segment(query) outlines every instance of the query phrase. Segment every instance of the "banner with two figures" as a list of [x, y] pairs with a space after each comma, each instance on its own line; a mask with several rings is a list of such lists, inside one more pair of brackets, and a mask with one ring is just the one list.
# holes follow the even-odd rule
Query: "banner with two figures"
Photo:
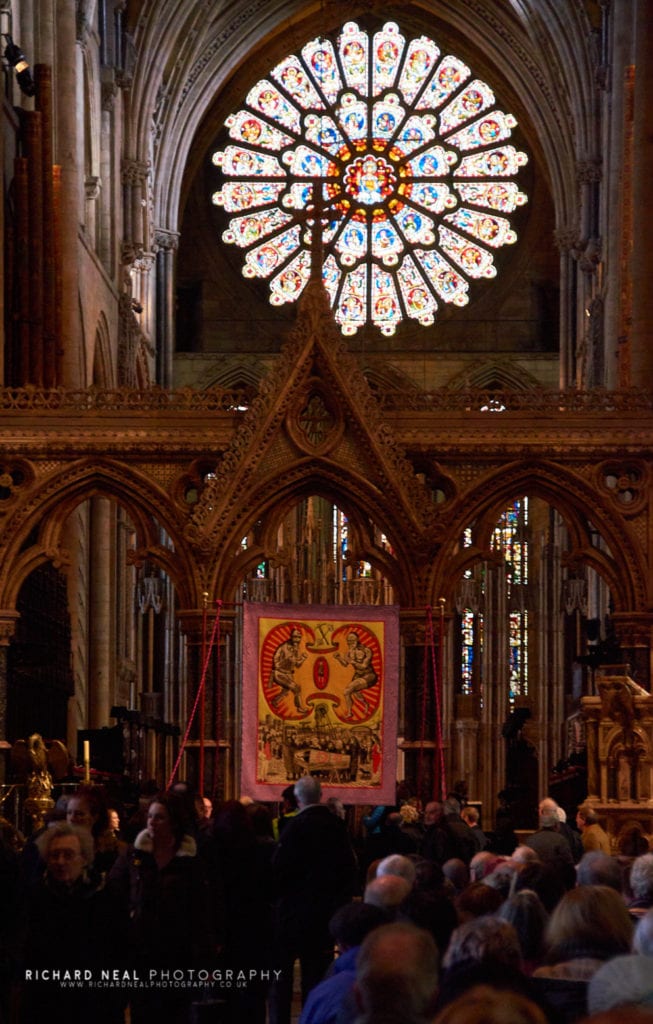
[[283, 789], [305, 773], [319, 777], [326, 796], [335, 796], [350, 804], [394, 804], [396, 781], [397, 704], [399, 661], [398, 607], [273, 605], [249, 603], [244, 605], [242, 794], [264, 801], [278, 800]]

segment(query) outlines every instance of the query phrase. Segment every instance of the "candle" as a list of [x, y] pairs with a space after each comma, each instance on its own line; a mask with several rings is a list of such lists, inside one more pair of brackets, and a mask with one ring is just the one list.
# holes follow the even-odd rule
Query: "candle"
[[90, 740], [83, 740], [83, 758], [84, 766], [85, 782], [90, 782]]

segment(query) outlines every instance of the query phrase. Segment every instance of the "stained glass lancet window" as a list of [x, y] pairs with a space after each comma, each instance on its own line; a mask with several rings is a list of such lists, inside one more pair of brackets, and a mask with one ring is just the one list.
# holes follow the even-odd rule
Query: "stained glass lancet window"
[[349, 21], [336, 39], [317, 38], [284, 59], [249, 91], [243, 108], [226, 120], [230, 142], [212, 156], [224, 179], [212, 199], [231, 217], [222, 239], [244, 250], [244, 276], [269, 279], [270, 301], [277, 305], [297, 300], [311, 276], [311, 232], [319, 220], [323, 234], [323, 279], [342, 333], [352, 335], [368, 321], [390, 336], [404, 317], [426, 326], [433, 323], [440, 303], [467, 304], [470, 279], [491, 278], [497, 273], [492, 252], [517, 239], [507, 216], [527, 199], [514, 179], [528, 157], [509, 142], [517, 120], [497, 107], [493, 91], [461, 59], [442, 52], [433, 40], [424, 36], [408, 41], [393, 21], [371, 35]]
[[[529, 577], [528, 518], [528, 497], [513, 502], [502, 514], [492, 536], [492, 547], [503, 555], [505, 570], [502, 584], [506, 599], [507, 617], [505, 623], [491, 622], [491, 616], [496, 613], [496, 607], [488, 607], [488, 597], [483, 567], [467, 570], [461, 582], [456, 606], [460, 616], [460, 692], [467, 695], [476, 692], [483, 698], [485, 629], [491, 628], [495, 638], [505, 637], [503, 649], [508, 651], [508, 703], [512, 706], [517, 698], [528, 695], [528, 602], [527, 598]], [[472, 532], [468, 528], [463, 535], [463, 546], [468, 547], [472, 545]]]

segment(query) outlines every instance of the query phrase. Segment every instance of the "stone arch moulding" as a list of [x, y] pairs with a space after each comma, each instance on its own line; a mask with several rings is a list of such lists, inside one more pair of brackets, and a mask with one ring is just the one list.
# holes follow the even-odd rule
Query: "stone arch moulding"
[[235, 507], [233, 517], [218, 542], [213, 535], [211, 547], [220, 553], [211, 573], [210, 589], [228, 594], [238, 585], [253, 559], [252, 551], [237, 554], [241, 539], [259, 520], [264, 524], [256, 550], [264, 554], [270, 550], [278, 524], [287, 512], [305, 498], [315, 496], [325, 497], [352, 516], [358, 535], [362, 538], [367, 518], [386, 534], [396, 554], [394, 559], [371, 546], [365, 548], [366, 557], [384, 572], [395, 590], [398, 602], [411, 607], [414, 600], [412, 590], [415, 573], [414, 561], [409, 546], [404, 543], [402, 531], [406, 529], [399, 516], [395, 522], [387, 509], [379, 507], [379, 495], [366, 493], [372, 489], [359, 477], [334, 464], [322, 466], [322, 472], [317, 474], [315, 464], [302, 461], [286, 468], [279, 474], [284, 483], [279, 486], [279, 477], [271, 477], [252, 488], [252, 502], [241, 494], [241, 504]]
[[[5, 522], [0, 539], [0, 607], [13, 608], [21, 585], [27, 574], [41, 562], [52, 558], [54, 553], [61, 557], [61, 534], [67, 518], [79, 504], [93, 497], [103, 496], [121, 505], [130, 517], [137, 535], [140, 555], [158, 562], [170, 576], [184, 606], [200, 606], [203, 587], [202, 575], [191, 548], [183, 536], [183, 526], [168, 495], [140, 473], [118, 462], [91, 460], [83, 460], [43, 480], [32, 488], [29, 495]], [[165, 529], [173, 544], [174, 552], [160, 547], [158, 527]], [[25, 551], [21, 550], [35, 527], [39, 527], [38, 543]]]
[[[431, 593], [451, 598], [455, 580], [451, 571], [452, 564], [458, 562], [462, 572], [462, 560], [456, 558], [455, 549], [465, 528], [475, 521], [483, 520], [479, 547], [482, 551], [489, 548], [489, 538], [501, 510], [512, 500], [525, 494], [542, 499], [558, 510], [565, 520], [570, 536], [571, 558], [585, 560], [604, 578], [612, 591], [616, 611], [637, 611], [646, 609], [647, 577], [644, 555], [628, 522], [615, 517], [614, 508], [608, 508], [605, 497], [583, 478], [554, 463], [529, 463], [515, 463], [494, 471], [482, 481], [476, 479], [473, 491], [463, 497], [457, 509], [453, 509], [449, 535], [433, 564]], [[587, 523], [593, 523], [613, 553], [619, 551], [619, 562], [592, 547], [587, 537]]]

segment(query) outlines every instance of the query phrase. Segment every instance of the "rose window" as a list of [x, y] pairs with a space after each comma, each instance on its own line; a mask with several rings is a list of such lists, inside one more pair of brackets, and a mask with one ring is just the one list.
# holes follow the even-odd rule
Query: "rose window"
[[342, 333], [350, 335], [369, 321], [389, 336], [404, 318], [432, 325], [440, 303], [467, 304], [470, 280], [495, 277], [494, 251], [517, 240], [507, 216], [527, 200], [515, 179], [528, 157], [509, 142], [517, 120], [498, 109], [492, 90], [455, 56], [442, 54], [434, 41], [424, 36], [407, 41], [392, 21], [371, 35], [350, 21], [335, 40], [316, 38], [282, 61], [249, 91], [243, 108], [226, 120], [230, 141], [212, 157], [222, 173], [222, 185], [212, 198], [230, 218], [222, 240], [243, 249], [245, 276], [269, 280], [270, 300], [275, 305], [297, 300], [308, 281], [314, 254], [321, 253], [323, 280]]

